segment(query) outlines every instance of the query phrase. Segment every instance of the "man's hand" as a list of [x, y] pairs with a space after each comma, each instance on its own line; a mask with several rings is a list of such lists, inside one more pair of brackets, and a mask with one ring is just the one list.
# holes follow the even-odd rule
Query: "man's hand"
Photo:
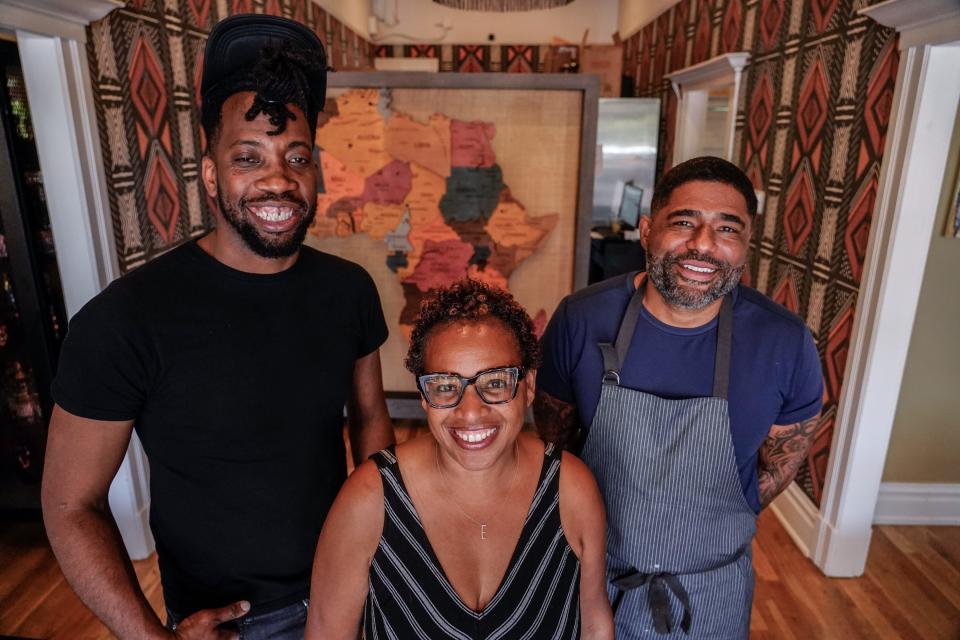
[[759, 498], [763, 509], [792, 482], [810, 447], [816, 433], [820, 418], [820, 413], [807, 420], [789, 425], [773, 425], [759, 452], [758, 471]]
[[238, 640], [239, 634], [235, 631], [220, 629], [219, 625], [234, 620], [243, 616], [249, 611], [250, 607], [249, 603], [245, 601], [239, 601], [227, 606], [215, 609], [208, 609], [199, 611], [184, 619], [175, 627], [174, 636], [179, 640]]
[[581, 445], [581, 427], [577, 407], [573, 404], [562, 401], [550, 395], [538, 387], [534, 398], [533, 409], [536, 428], [538, 433], [543, 440], [554, 443], [563, 449], [577, 453]]

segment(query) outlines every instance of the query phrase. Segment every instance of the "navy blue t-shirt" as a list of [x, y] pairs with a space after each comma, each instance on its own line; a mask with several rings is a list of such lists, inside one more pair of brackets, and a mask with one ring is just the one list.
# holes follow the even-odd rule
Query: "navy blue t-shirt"
[[[812, 336], [800, 318], [753, 289], [740, 285], [733, 292], [733, 329], [729, 396], [729, 409], [732, 436], [740, 478], [746, 498], [756, 511], [760, 510], [757, 480], [757, 455], [773, 424], [793, 424], [813, 417], [821, 410], [823, 385], [820, 362]], [[634, 273], [613, 278], [572, 294], [562, 301], [543, 335], [543, 364], [538, 373], [537, 386], [556, 399], [577, 405], [583, 427], [590, 427], [601, 394], [602, 358], [598, 342], [613, 342], [628, 303], [634, 292]], [[621, 386], [672, 399], [711, 396], [717, 338], [717, 319], [697, 328], [677, 328], [658, 321], [644, 306], [620, 376]]]

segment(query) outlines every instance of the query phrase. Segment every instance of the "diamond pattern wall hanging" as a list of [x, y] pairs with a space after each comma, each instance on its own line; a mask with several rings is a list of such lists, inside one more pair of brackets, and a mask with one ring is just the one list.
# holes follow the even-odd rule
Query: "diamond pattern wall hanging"
[[818, 56], [805, 77], [802, 83], [797, 105], [796, 128], [800, 154], [810, 154], [819, 138], [827, 119], [829, 103], [829, 85], [822, 59]]
[[737, 52], [741, 34], [743, 17], [741, 4], [738, 2], [729, 2], [726, 9], [723, 20], [720, 38], [723, 46], [722, 52]]
[[826, 391], [831, 401], [835, 403], [839, 400], [849, 347], [849, 340], [851, 336], [854, 312], [852, 308], [848, 308], [836, 321], [834, 327], [830, 330], [827, 340], [824, 355]]
[[[685, 28], [678, 28], [674, 30], [670, 64], [672, 70], [680, 69], [686, 66], [687, 44], [688, 40]], [[691, 6], [687, 3], [680, 3], [676, 9], [674, 20], [679, 22], [682, 25], [686, 24]], [[632, 37], [628, 42], [634, 41]]]
[[[663, 77], [666, 71], [667, 57], [667, 47], [668, 37], [660, 37], [659, 35], [655, 38], [654, 45], [653, 72], [653, 80], [654, 84], [658, 85], [663, 81]], [[669, 15], [665, 14], [658, 20], [656, 29], [658, 34], [666, 34], [669, 29]]]
[[844, 245], [850, 267], [852, 279], [858, 283], [861, 278], [863, 265], [865, 260], [871, 220], [876, 198], [877, 176], [873, 174], [863, 181], [859, 190], [854, 197], [850, 210], [847, 227], [844, 234]]
[[503, 71], [513, 73], [529, 73], [538, 71], [539, 57], [539, 47], [522, 45], [508, 45], [501, 48], [501, 58], [503, 67]]
[[828, 26], [840, 4], [840, 0], [808, 0], [809, 4], [815, 33], [823, 32]]
[[463, 72], [470, 73], [487, 71], [489, 66], [489, 47], [478, 45], [456, 45], [454, 48], [454, 55], [457, 72]]
[[139, 116], [151, 135], [157, 135], [161, 125], [166, 116], [167, 99], [164, 76], [156, 56], [145, 37], [141, 35], [133, 45], [134, 53], [129, 74], [131, 98]]
[[792, 274], [788, 271], [774, 290], [771, 296], [772, 299], [785, 307], [793, 313], [799, 313], [799, 296], [796, 284]]
[[201, 29], [208, 29], [212, 27], [209, 19], [211, 15], [211, 0], [186, 0], [188, 8], [187, 17], [192, 25]]
[[781, 33], [781, 29], [785, 12], [785, 0], [762, 0], [760, 12], [759, 26], [760, 40], [760, 50], [764, 52], [772, 50], [778, 43]]
[[697, 10], [697, 17], [695, 34], [694, 39], [693, 58], [692, 63], [695, 64], [709, 59], [711, 34], [711, 8], [709, 0], [699, 0]]
[[[864, 138], [864, 142], [870, 144], [866, 151], [872, 159], [882, 154], [884, 137], [889, 121], [899, 57], [895, 42], [891, 40], [884, 49], [878, 64], [871, 72], [868, 83], [864, 117], [867, 134]], [[862, 171], [857, 173], [862, 176]]]
[[815, 196], [813, 180], [808, 165], [804, 165], [794, 178], [787, 191], [787, 196], [784, 211], [784, 226], [785, 244], [788, 252], [792, 255], [799, 255], [804, 243], [813, 229], [815, 205]]

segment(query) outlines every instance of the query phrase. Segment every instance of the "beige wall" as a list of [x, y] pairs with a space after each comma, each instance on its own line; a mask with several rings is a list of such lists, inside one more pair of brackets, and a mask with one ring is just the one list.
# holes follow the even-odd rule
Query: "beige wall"
[[958, 119], [940, 205], [941, 214], [936, 223], [925, 270], [923, 282], [883, 477], [884, 482], [960, 483], [960, 240], [942, 236], [960, 158], [960, 116]]
[[627, 38], [675, 4], [680, 0], [619, 0], [618, 17], [618, 29], [622, 38]]
[[369, 38], [368, 29], [368, 23], [371, 12], [371, 0], [313, 0], [315, 4], [320, 6], [349, 27], [353, 31], [365, 38]]
[[[429, 0], [396, 0], [399, 23], [395, 26], [380, 25], [383, 44], [431, 43], [444, 32], [434, 25], [444, 20], [452, 27], [441, 43], [472, 44], [488, 44], [487, 34], [493, 33], [496, 37], [492, 44], [528, 44], [549, 43], [554, 36], [576, 43], [580, 42], [585, 30], [589, 29], [588, 43], [608, 44], [612, 43], [612, 34], [617, 31], [618, 0], [575, 0], [568, 5], [554, 9], [503, 13], [456, 10], [440, 6]], [[398, 33], [410, 36], [412, 40], [389, 35]], [[392, 19], [392, 12], [388, 12], [388, 18]]]

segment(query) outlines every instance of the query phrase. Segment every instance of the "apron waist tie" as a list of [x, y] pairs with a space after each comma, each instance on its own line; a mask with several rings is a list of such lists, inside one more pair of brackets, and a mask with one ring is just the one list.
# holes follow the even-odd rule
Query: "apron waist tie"
[[644, 574], [634, 570], [614, 578], [612, 583], [618, 590], [612, 606], [614, 616], [626, 592], [640, 587], [649, 583], [647, 598], [656, 631], [661, 634], [667, 634], [671, 632], [673, 627], [673, 622], [667, 589], [673, 592], [683, 606], [683, 615], [680, 626], [684, 633], [689, 633], [692, 618], [688, 594], [676, 576], [668, 573]]
[[[692, 621], [692, 612], [688, 594], [676, 574], [664, 573], [641, 573], [634, 568], [612, 579], [611, 583], [618, 591], [612, 604], [614, 617], [623, 598], [627, 592], [649, 584], [647, 599], [656, 632], [660, 634], [668, 634], [672, 632], [674, 624], [670, 604], [668, 590], [673, 592], [683, 607], [683, 613], [679, 627], [688, 635]], [[745, 553], [743, 548], [728, 561], [697, 573], [704, 573], [718, 569], [737, 561]]]

